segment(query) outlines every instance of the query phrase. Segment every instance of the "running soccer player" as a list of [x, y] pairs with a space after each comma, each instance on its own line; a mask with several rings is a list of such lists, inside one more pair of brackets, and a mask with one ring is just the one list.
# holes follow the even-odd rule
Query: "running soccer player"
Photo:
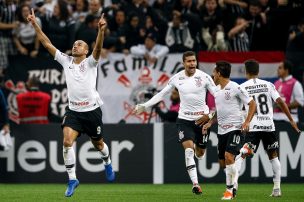
[[[268, 155], [274, 173], [273, 178], [273, 184], [274, 182], [273, 190], [270, 196], [275, 197], [281, 197], [281, 190], [280, 186], [281, 178], [281, 165], [278, 156], [277, 150], [279, 147], [278, 139], [275, 132], [275, 127], [273, 119], [273, 101], [275, 101], [280, 108], [287, 116], [291, 125], [297, 133], [301, 132], [297, 126], [296, 122], [294, 121], [286, 104], [280, 96], [278, 92], [273, 84], [267, 81], [258, 78], [259, 70], [259, 65], [257, 61], [253, 60], [247, 60], [245, 63], [246, 78], [249, 79], [241, 85], [256, 102], [257, 104], [257, 109], [250, 124], [249, 132], [246, 136], [246, 142], [250, 143], [253, 147], [255, 153], [259, 146], [261, 140]], [[243, 157], [239, 159], [243, 162]], [[246, 110], [249, 108], [245, 106]]]
[[115, 179], [115, 175], [112, 169], [108, 146], [103, 140], [103, 133], [102, 112], [100, 107], [103, 103], [96, 89], [97, 71], [97, 66], [100, 55], [104, 37], [104, 33], [106, 28], [106, 21], [102, 15], [98, 23], [98, 33], [95, 46], [91, 55], [87, 58], [86, 56], [89, 50], [88, 45], [83, 41], [79, 40], [74, 42], [72, 50], [72, 56], [69, 56], [61, 52], [53, 46], [51, 42], [38, 25], [36, 19], [33, 9], [32, 12], [27, 18], [34, 28], [37, 34], [39, 40], [48, 51], [63, 67], [65, 73], [67, 85], [69, 105], [66, 109], [62, 124], [63, 132], [63, 154], [64, 162], [69, 178], [68, 185], [65, 194], [66, 198], [72, 196], [79, 182], [76, 176], [75, 167], [76, 158], [75, 157], [75, 152], [73, 148], [73, 144], [77, 138], [81, 133], [85, 133], [89, 136], [94, 147], [99, 151], [101, 158], [104, 161], [106, 177], [108, 181], [112, 181]]
[[184, 70], [172, 76], [167, 85], [167, 86], [145, 103], [136, 105], [134, 113], [140, 114], [149, 107], [153, 106], [162, 100], [166, 94], [170, 92], [175, 88], [177, 88], [180, 96], [180, 107], [178, 115], [177, 124], [179, 142], [181, 143], [185, 151], [185, 162], [188, 173], [193, 185], [192, 192], [196, 194], [201, 194], [202, 192], [198, 182], [197, 171], [194, 156], [198, 159], [202, 159], [204, 155], [208, 141], [210, 131], [203, 137], [201, 127], [195, 124], [195, 121], [199, 118], [201, 118], [203, 123], [209, 121], [209, 109], [205, 101], [207, 89], [213, 94], [215, 85], [213, 81], [209, 75], [197, 69], [197, 62], [196, 55], [193, 51], [188, 51], [183, 54], [183, 60]]
[[[237, 172], [235, 164], [235, 158], [239, 153], [244, 141], [244, 133], [249, 130], [249, 124], [255, 112], [256, 105], [254, 101], [242, 87], [229, 79], [231, 70], [231, 64], [224, 61], [218, 61], [213, 72], [214, 80], [215, 84], [218, 85], [214, 93], [216, 109], [216, 115], [203, 126], [203, 133], [204, 135], [215, 121], [215, 117], [217, 117], [218, 127], [218, 155], [220, 166], [225, 169], [226, 177], [226, 190], [221, 200], [229, 200], [233, 199], [233, 188]], [[243, 120], [242, 111], [243, 104], [247, 105], [249, 108], [245, 121]]]

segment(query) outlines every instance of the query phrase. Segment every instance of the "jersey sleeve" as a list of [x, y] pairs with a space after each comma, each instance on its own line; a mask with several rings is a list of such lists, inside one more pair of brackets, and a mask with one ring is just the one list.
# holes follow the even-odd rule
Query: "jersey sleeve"
[[212, 78], [208, 75], [206, 75], [207, 84], [207, 88], [209, 92], [210, 92], [213, 97], [214, 95], [216, 86]]
[[143, 104], [146, 108], [149, 107], [150, 107], [156, 104], [162, 100], [163, 100], [164, 96], [173, 90], [174, 86], [175, 87], [173, 82], [174, 78], [173, 76], [169, 81], [165, 88], [163, 88], [160, 92], [153, 96], [150, 100]]
[[291, 95], [295, 98], [293, 99], [296, 100], [303, 108], [304, 102], [303, 90], [302, 86], [299, 81], [297, 81], [294, 86], [292, 94], [294, 95]]
[[53, 58], [63, 66], [63, 68], [64, 68], [68, 66], [71, 60], [70, 56], [67, 55], [63, 53], [57, 49], [55, 54], [55, 58]]
[[89, 67], [97, 67], [98, 61], [94, 59], [96, 58], [93, 57], [93, 55], [91, 55], [88, 57], [88, 61]]
[[248, 92], [241, 86], [239, 84], [236, 89], [236, 95], [241, 99], [243, 103], [248, 104], [249, 104], [249, 103], [253, 98], [249, 96]]
[[280, 95], [278, 91], [276, 90], [275, 86], [271, 83], [269, 83], [269, 91], [271, 92], [269, 92], [271, 96], [271, 97], [275, 102], [280, 96]]

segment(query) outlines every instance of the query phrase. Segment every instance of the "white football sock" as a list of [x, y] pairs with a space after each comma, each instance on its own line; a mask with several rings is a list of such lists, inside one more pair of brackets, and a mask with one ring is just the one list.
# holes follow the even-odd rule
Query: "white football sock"
[[106, 143], [104, 143], [104, 145], [103, 149], [99, 151], [100, 154], [102, 159], [104, 160], [105, 164], [105, 165], [109, 165], [111, 162], [110, 156], [109, 153], [109, 149]]
[[70, 180], [72, 180], [76, 179], [75, 163], [76, 163], [75, 153], [73, 147], [63, 147], [63, 157], [65, 166]]
[[278, 189], [280, 188], [281, 176], [281, 165], [279, 160], [277, 156], [276, 158], [275, 158], [271, 160], [270, 161], [272, 165], [273, 173], [274, 173], [273, 178], [274, 185], [273, 189]]
[[185, 161], [187, 170], [190, 178], [193, 184], [198, 184], [198, 180], [197, 173], [196, 164], [194, 160], [194, 150], [190, 148], [186, 148], [185, 151]]
[[237, 189], [238, 189], [238, 180], [239, 176], [242, 166], [242, 165], [244, 161], [244, 159], [240, 153], [236, 158], [235, 163], [236, 173], [235, 173], [234, 188]]
[[226, 165], [226, 180], [227, 190], [232, 191], [233, 186], [235, 178], [236, 172], [237, 172], [235, 167], [235, 163], [228, 165]]

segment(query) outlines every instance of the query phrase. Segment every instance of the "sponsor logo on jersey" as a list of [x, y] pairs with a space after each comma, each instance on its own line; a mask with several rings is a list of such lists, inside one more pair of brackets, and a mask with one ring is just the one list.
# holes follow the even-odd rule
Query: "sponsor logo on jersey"
[[219, 125], [221, 128], [226, 129], [232, 128], [234, 125], [232, 124], [227, 124], [225, 125]]
[[184, 77], [179, 77], [179, 80], [184, 80], [186, 78]]
[[253, 125], [253, 129], [258, 129], [267, 130], [271, 130], [272, 128], [271, 124], [270, 126], [265, 126]]
[[197, 112], [184, 112], [185, 115], [203, 115], [204, 113], [204, 111], [201, 111]]
[[85, 106], [89, 105], [89, 102], [87, 101], [80, 102], [70, 101], [70, 104], [76, 106]]
[[272, 119], [268, 116], [257, 116], [257, 120], [259, 121], [263, 121], [270, 120]]

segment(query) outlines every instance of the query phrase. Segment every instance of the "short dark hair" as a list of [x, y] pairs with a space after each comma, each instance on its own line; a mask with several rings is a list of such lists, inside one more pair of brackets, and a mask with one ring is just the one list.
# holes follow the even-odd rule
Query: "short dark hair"
[[253, 59], [248, 59], [250, 60], [246, 60], [245, 63], [245, 67], [246, 73], [247, 73], [251, 75], [258, 75], [259, 73], [259, 63], [257, 61]]
[[229, 62], [223, 61], [219, 61], [215, 63], [217, 64], [216, 65], [215, 70], [220, 73], [222, 77], [227, 78], [231, 77], [230, 76], [231, 70], [231, 64]]
[[195, 56], [196, 59], [196, 53], [192, 51], [187, 51], [185, 52], [184, 52], [182, 57], [183, 61], [184, 62], [186, 58], [187, 57], [191, 56]]
[[293, 67], [293, 63], [292, 62], [288, 60], [284, 60], [283, 63], [283, 67], [286, 71], [287, 69], [290, 75], [291, 72]]

